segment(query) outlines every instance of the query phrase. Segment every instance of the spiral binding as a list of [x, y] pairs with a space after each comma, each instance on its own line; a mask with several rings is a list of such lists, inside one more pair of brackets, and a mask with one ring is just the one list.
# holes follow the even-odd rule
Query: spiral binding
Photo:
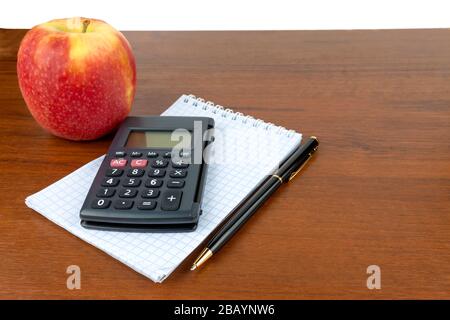
[[264, 130], [273, 132], [277, 134], [284, 134], [288, 137], [292, 137], [296, 132], [293, 130], [289, 130], [281, 126], [277, 126], [272, 123], [266, 122], [260, 119], [257, 119], [249, 115], [245, 115], [240, 112], [236, 112], [229, 108], [216, 104], [211, 101], [205, 101], [205, 99], [189, 94], [187, 98], [183, 99], [185, 103], [190, 103], [192, 98], [192, 104], [194, 107], [198, 107], [203, 103], [202, 110], [208, 110], [215, 114], [220, 114], [224, 118], [228, 118], [232, 120], [240, 121], [246, 125], [250, 125], [253, 127], [258, 128], [262, 125]]

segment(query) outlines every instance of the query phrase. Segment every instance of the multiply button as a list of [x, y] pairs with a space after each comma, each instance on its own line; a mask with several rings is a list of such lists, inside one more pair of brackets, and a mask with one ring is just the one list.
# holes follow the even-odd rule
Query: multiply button
[[172, 170], [170, 173], [170, 177], [175, 178], [182, 178], [186, 177], [187, 173], [187, 171], [182, 169], [175, 169], [177, 170]]
[[164, 191], [162, 198], [162, 200], [161, 209], [167, 211], [173, 211], [178, 210], [181, 200], [182, 196], [182, 192], [179, 190], [169, 190], [165, 192]]
[[136, 168], [143, 168], [147, 166], [148, 161], [144, 159], [133, 159], [131, 162], [131, 167]]
[[115, 168], [122, 168], [126, 166], [127, 162], [127, 160], [125, 159], [112, 159], [110, 162], [110, 167]]

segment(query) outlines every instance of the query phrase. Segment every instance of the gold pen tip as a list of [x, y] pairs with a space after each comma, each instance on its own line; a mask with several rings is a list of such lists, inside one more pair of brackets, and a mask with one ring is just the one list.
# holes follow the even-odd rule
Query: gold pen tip
[[197, 267], [197, 265], [195, 264], [193, 264], [190, 269], [192, 271], [196, 269]]

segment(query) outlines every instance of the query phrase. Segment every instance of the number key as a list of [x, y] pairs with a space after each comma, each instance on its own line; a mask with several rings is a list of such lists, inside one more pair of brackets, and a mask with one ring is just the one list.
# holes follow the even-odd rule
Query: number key
[[116, 186], [119, 184], [120, 180], [117, 178], [104, 178], [102, 184], [102, 186], [109, 187], [107, 186], [111, 187]]
[[157, 187], [161, 187], [163, 183], [163, 181], [159, 179], [154, 178], [152, 179], [148, 179], [146, 182], [145, 186], [150, 188]]
[[119, 197], [124, 198], [132, 198], [136, 196], [138, 191], [135, 189], [121, 189], [119, 192]]
[[115, 193], [115, 189], [109, 188], [101, 188], [103, 189], [99, 189], [96, 195], [98, 196], [96, 197], [103, 197], [107, 198], [112, 197]]
[[166, 171], [163, 169], [150, 169], [148, 175], [148, 176], [153, 177], [162, 177], [164, 176]]
[[129, 179], [125, 179], [122, 185], [126, 187], [138, 187], [140, 185], [141, 181], [140, 179], [134, 178], [127, 178]]
[[104, 209], [108, 208], [111, 202], [110, 200], [102, 199], [95, 199], [92, 203], [92, 208], [97, 209]]
[[160, 191], [156, 189], [147, 189], [142, 191], [141, 196], [143, 198], [157, 198], [159, 195]]
[[111, 177], [119, 177], [123, 174], [123, 170], [121, 169], [113, 168], [111, 168], [107, 170], [106, 175], [106, 176]]
[[144, 172], [144, 170], [142, 169], [130, 169], [129, 168], [127, 176], [128, 175], [130, 177], [139, 177], [143, 176]]

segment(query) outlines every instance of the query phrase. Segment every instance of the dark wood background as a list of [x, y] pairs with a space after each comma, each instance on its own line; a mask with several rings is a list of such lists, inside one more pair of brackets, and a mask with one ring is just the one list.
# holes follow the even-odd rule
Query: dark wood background
[[[56, 138], [43, 131], [31, 117], [21, 96], [17, 82], [15, 62], [18, 45], [25, 30], [0, 30], [0, 195], [0, 298], [225, 298], [363, 298], [450, 298], [450, 47], [450, 30], [329, 31], [249, 32], [125, 32], [137, 57], [138, 86], [132, 115], [158, 115], [183, 93], [192, 93], [245, 113], [318, 137], [321, 142], [319, 151], [303, 173], [293, 184], [280, 190], [234, 238], [223, 250], [198, 272], [188, 272], [193, 255], [162, 284], [156, 284], [57, 226], [24, 205], [25, 197], [45, 187], [105, 152], [111, 140], [111, 136], [93, 142], [71, 142]], [[81, 290], [66, 290], [66, 267], [72, 264], [80, 265], [82, 273]], [[382, 290], [368, 290], [366, 268], [373, 264], [381, 266]]]

